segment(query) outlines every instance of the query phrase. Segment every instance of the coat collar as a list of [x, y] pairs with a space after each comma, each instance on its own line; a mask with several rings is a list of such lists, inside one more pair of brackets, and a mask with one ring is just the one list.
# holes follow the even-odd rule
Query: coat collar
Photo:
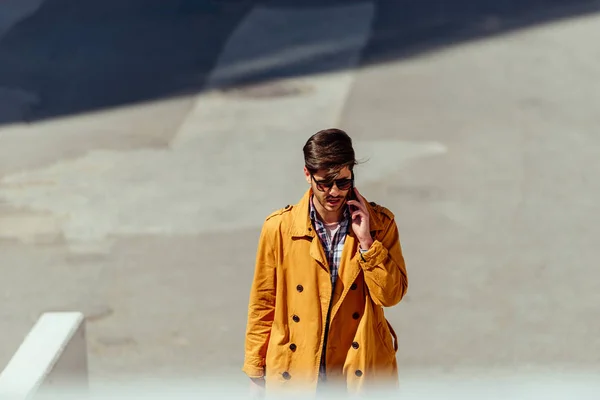
[[[309, 188], [297, 204], [291, 209], [292, 219], [289, 231], [290, 235], [294, 237], [314, 237], [315, 233], [310, 219], [309, 210], [310, 199], [313, 193], [311, 188]], [[371, 232], [383, 230], [383, 224], [377, 212], [375, 211], [374, 206], [364, 199], [368, 211], [370, 216], [370, 228]]]

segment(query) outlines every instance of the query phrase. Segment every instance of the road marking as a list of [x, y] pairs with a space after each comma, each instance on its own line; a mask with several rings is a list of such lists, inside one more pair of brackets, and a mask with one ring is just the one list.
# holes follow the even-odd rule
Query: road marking
[[36, 12], [45, 0], [0, 0], [0, 6], [3, 12], [0, 12], [0, 39], [13, 27], [21, 21]]
[[[353, 68], [368, 37], [373, 11], [371, 2], [350, 6], [301, 10], [276, 10], [256, 7], [230, 39], [208, 84], [211, 89], [199, 95], [194, 106], [168, 150], [143, 150], [130, 152], [94, 151], [79, 159], [61, 162], [44, 169], [7, 176], [0, 183], [0, 196], [11, 204], [39, 211], [49, 210], [56, 215], [73, 250], [86, 251], [96, 249], [112, 235], [156, 234], [161, 235], [195, 234], [258, 227], [268, 213], [297, 199], [306, 188], [302, 173], [302, 147], [309, 135], [322, 128], [336, 126], [354, 77]], [[436, 143], [413, 144], [400, 141], [356, 141], [356, 148], [361, 156], [372, 158], [359, 181], [380, 180], [383, 174], [396, 170], [409, 160], [445, 150]], [[301, 48], [302, 57], [308, 58], [312, 42], [328, 44], [317, 47], [316, 60], [307, 68], [315, 74], [269, 81], [245, 89], [219, 90], [216, 85], [252, 74], [255, 70], [235, 67], [255, 54], [262, 68], [287, 68], [286, 59], [278, 59], [281, 49]], [[283, 20], [287, 35], [272, 35]], [[339, 53], [333, 44], [344, 37], [352, 37], [351, 41], [340, 40]], [[325, 67], [334, 68], [334, 73], [316, 73]], [[328, 56], [319, 61], [325, 47]]]

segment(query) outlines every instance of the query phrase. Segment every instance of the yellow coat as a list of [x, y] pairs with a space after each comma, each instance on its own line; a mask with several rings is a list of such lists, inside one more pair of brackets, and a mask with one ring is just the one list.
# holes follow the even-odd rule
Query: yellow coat
[[317, 387], [327, 313], [330, 301], [332, 306], [326, 356], [327, 381], [345, 387], [350, 393], [364, 393], [368, 388], [396, 387], [398, 380], [396, 359], [397, 343], [396, 334], [384, 316], [383, 307], [395, 306], [407, 292], [407, 275], [394, 216], [387, 208], [366, 202], [370, 215], [370, 227], [374, 242], [368, 252], [360, 255], [357, 241], [351, 227], [344, 245], [337, 283], [332, 297], [330, 274], [325, 253], [309, 218], [309, 200], [312, 193], [309, 189], [298, 204], [280, 209], [266, 218], [260, 236], [256, 259], [255, 272], [250, 295], [243, 370], [249, 377], [265, 377], [267, 390], [294, 389], [313, 391]]

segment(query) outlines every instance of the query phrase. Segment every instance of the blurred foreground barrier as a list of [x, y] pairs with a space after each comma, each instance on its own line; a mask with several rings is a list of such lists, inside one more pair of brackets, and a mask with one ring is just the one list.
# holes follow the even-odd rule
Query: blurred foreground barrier
[[47, 394], [59, 390], [64, 394], [66, 390], [71, 393], [80, 395], [87, 390], [88, 382], [87, 349], [85, 334], [85, 320], [83, 314], [76, 312], [52, 312], [43, 314], [36, 323], [6, 367], [0, 374], [0, 399], [24, 399]]

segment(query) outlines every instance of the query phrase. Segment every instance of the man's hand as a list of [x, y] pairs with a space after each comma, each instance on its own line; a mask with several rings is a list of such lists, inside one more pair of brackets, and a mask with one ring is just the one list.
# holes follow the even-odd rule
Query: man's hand
[[352, 212], [352, 228], [360, 244], [360, 248], [363, 250], [368, 250], [371, 246], [373, 242], [370, 232], [370, 218], [366, 206], [365, 201], [356, 188], [353, 188], [357, 200], [348, 200], [347, 203], [355, 208]]

